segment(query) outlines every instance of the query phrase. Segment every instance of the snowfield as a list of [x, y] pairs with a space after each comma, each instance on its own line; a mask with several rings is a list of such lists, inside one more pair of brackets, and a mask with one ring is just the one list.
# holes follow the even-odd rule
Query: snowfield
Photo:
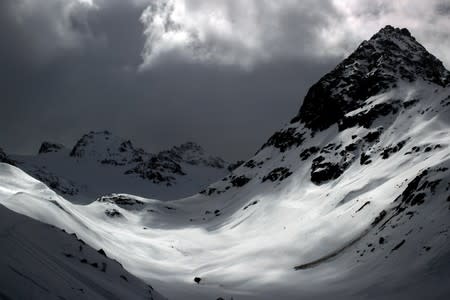
[[[118, 262], [108, 258], [103, 250], [94, 250], [74, 234], [70, 235], [53, 226], [41, 223], [0, 206], [0, 271], [0, 299], [7, 299], [155, 299], [165, 299], [150, 286], [126, 271]], [[2, 164], [2, 173], [12, 175], [18, 180], [23, 180], [24, 186], [18, 186], [9, 177], [7, 186], [11, 188], [29, 188], [47, 201], [53, 197], [54, 193], [48, 190], [45, 186], [7, 165]], [[7, 200], [12, 202], [30, 199], [34, 201], [40, 198], [29, 197], [25, 192], [19, 193]], [[1, 192], [2, 198], [10, 192], [2, 188]]]
[[[127, 271], [151, 285], [156, 291], [171, 299], [448, 299], [450, 294], [450, 218], [450, 104], [449, 73], [406, 31], [388, 26], [358, 48], [356, 52], [316, 85], [314, 95], [307, 96], [298, 116], [271, 137], [254, 156], [228, 175], [197, 194], [180, 200], [164, 201], [125, 194], [108, 194], [89, 204], [75, 204], [58, 195], [45, 185], [19, 169], [8, 164], [0, 164], [0, 204], [15, 212], [74, 233], [94, 249], [103, 249], [107, 256], [119, 261]], [[323, 94], [333, 94], [336, 89], [346, 94], [332, 123], [315, 118], [314, 106], [307, 101], [320, 101]], [[368, 68], [369, 72], [352, 72], [356, 62]], [[364, 100], [359, 92], [351, 93], [365, 81]], [[392, 62], [408, 60], [405, 71]], [[65, 299], [77, 299], [67, 291]], [[1, 214], [12, 215], [7, 209], [1, 209]], [[23, 239], [35, 240], [30, 234]], [[371, 51], [382, 54], [376, 58]]]

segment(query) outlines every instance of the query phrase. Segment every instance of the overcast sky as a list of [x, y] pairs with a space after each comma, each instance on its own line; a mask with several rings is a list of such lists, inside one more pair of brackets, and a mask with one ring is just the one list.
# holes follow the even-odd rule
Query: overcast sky
[[450, 66], [450, 2], [435, 0], [337, 0], [333, 1], [299, 0], [79, 0], [0, 0], [0, 146], [10, 153], [35, 153], [43, 140], [61, 142], [71, 147], [82, 134], [92, 130], [107, 129], [150, 151], [157, 151], [188, 140], [196, 141], [210, 152], [231, 160], [248, 158], [275, 130], [281, 127], [295, 115], [309, 86], [330, 70], [363, 40], [369, 38], [383, 26], [389, 24], [399, 27], [407, 27], [425, 47], [443, 61], [446, 66]]

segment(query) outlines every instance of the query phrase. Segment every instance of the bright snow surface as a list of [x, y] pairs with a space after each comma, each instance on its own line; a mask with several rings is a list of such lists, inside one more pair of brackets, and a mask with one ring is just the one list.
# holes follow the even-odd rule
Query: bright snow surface
[[[7, 209], [0, 205], [0, 299], [149, 299], [164, 299], [150, 286], [126, 271], [119, 263], [108, 258], [87, 245], [75, 235], [70, 235], [53, 226], [41, 223]], [[27, 201], [49, 201], [56, 196], [44, 186], [12, 167], [2, 164], [1, 168], [2, 174], [11, 176], [1, 190], [2, 199], [16, 189], [28, 190], [34, 192], [35, 196], [27, 195], [26, 192], [15, 194], [5, 201], [15, 202], [20, 200]], [[20, 185], [14, 182], [20, 180]]]
[[[414, 83], [404, 83], [389, 91], [368, 99], [366, 108], [362, 107], [348, 115], [371, 109], [375, 103], [389, 103], [394, 99], [408, 104], [397, 113], [377, 118], [371, 128], [353, 127], [339, 132], [336, 125], [305, 139], [301, 145], [282, 152], [271, 146], [263, 148], [251, 160], [263, 163], [258, 167], [248, 168], [244, 165], [235, 170], [231, 176], [245, 176], [252, 180], [241, 186], [230, 186], [228, 178], [209, 186], [217, 192], [194, 195], [184, 199], [165, 202], [128, 195], [111, 195], [87, 205], [72, 204], [20, 170], [5, 164], [0, 164], [0, 203], [12, 210], [76, 234], [95, 249], [103, 248], [109, 256], [120, 261], [129, 272], [149, 283], [159, 292], [170, 299], [281, 299], [423, 299], [448, 299], [450, 272], [449, 212], [450, 158], [449, 144], [450, 132], [449, 90], [430, 83], [418, 81]], [[330, 144], [349, 145], [380, 126], [384, 128], [378, 140], [348, 154], [351, 164], [339, 178], [318, 185], [311, 182], [310, 175], [312, 156], [304, 160], [299, 159], [300, 152], [313, 146], [323, 148]], [[262, 180], [272, 169], [282, 166], [294, 173], [283, 180]], [[363, 151], [371, 155], [371, 164], [361, 164], [358, 154]], [[402, 141], [407, 142], [384, 158], [381, 154]], [[416, 201], [405, 201], [407, 190], [413, 190]], [[296, 123], [287, 127], [303, 132], [303, 125]], [[419, 192], [424, 194], [422, 202], [417, 201]], [[195, 277], [202, 278], [198, 285], [194, 281]], [[424, 170], [428, 170], [425, 176], [420, 177]]]

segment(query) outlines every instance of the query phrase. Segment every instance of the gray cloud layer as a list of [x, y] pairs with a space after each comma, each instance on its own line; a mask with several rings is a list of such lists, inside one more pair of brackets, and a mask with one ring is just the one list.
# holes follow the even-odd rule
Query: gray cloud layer
[[450, 61], [449, 5], [442, 1], [353, 1], [349, 0], [329, 1], [268, 1], [132, 0], [127, 1], [111, 0], [84, 1], [78, 0], [5, 0], [0, 3], [0, 102], [0, 145], [10, 152], [33, 153], [43, 139], [49, 139], [71, 145], [80, 135], [89, 130], [108, 129], [122, 136], [131, 138], [148, 150], [156, 150], [188, 140], [195, 140], [211, 151], [231, 159], [243, 158], [254, 152], [276, 128], [280, 127], [295, 114], [308, 87], [329, 70], [364, 39], [368, 38], [386, 23], [406, 27], [448, 66]]

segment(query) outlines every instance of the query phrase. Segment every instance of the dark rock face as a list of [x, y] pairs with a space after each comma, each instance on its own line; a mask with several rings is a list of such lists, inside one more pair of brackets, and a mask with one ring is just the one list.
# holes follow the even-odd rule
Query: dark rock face
[[237, 177], [235, 177], [234, 176], [230, 182], [234, 187], [241, 187], [248, 183], [250, 180], [251, 179], [243, 175]]
[[207, 195], [209, 196], [215, 193], [218, 190], [215, 188], [207, 188], [205, 189], [200, 191], [199, 194]]
[[327, 162], [323, 156], [319, 156], [313, 160], [311, 171], [311, 181], [316, 184], [321, 184], [331, 180], [336, 179], [343, 174], [346, 168], [346, 165], [341, 165], [338, 163]]
[[120, 218], [124, 216], [117, 210], [115, 209], [108, 209], [106, 210], [105, 211], [105, 215], [111, 218]]
[[381, 135], [384, 128], [380, 127], [376, 130], [370, 131], [370, 132], [366, 134], [363, 138], [363, 140], [369, 143], [372, 143], [377, 141]]
[[292, 175], [292, 172], [287, 168], [283, 167], [279, 167], [272, 170], [272, 171], [265, 176], [263, 177], [262, 182], [269, 180], [273, 182], [278, 180], [281, 181]]
[[409, 183], [407, 187], [402, 193], [395, 201], [400, 201], [400, 203], [395, 209], [398, 211], [402, 211], [409, 207], [423, 204], [427, 195], [434, 194], [436, 187], [441, 181], [440, 179], [435, 179], [435, 180], [427, 178], [434, 173], [444, 172], [448, 170], [447, 168], [437, 169], [425, 170], [418, 175]]
[[381, 103], [374, 106], [368, 110], [359, 113], [351, 116], [344, 116], [339, 120], [338, 125], [339, 130], [342, 131], [348, 128], [356, 126], [361, 126], [365, 128], [370, 128], [374, 121], [379, 118], [390, 114], [394, 114], [398, 113], [401, 101], [395, 100], [388, 103]]
[[245, 163], [244, 166], [244, 167], [252, 169], [256, 167], [260, 167], [265, 163], [262, 161], [256, 161], [252, 159], [251, 159]]
[[383, 150], [381, 153], [382, 159], [386, 159], [390, 157], [390, 155], [396, 153], [402, 149], [407, 142], [407, 140], [402, 140], [404, 141], [401, 141], [395, 145], [392, 145], [385, 148]]
[[[357, 158], [360, 152], [371, 143], [367, 143], [362, 139], [354, 137], [352, 142], [344, 146], [341, 144], [329, 143], [320, 150], [319, 155], [312, 160], [311, 171], [311, 181], [316, 184], [322, 184], [328, 181], [339, 178], [351, 165]], [[307, 154], [309, 155], [310, 150], [302, 152], [301, 157]], [[314, 147], [313, 152], [317, 152], [318, 149]]]
[[113, 203], [122, 207], [133, 206], [140, 206], [144, 204], [143, 202], [136, 199], [130, 198], [124, 195], [120, 195], [112, 194], [114, 195], [103, 196], [97, 199], [96, 201], [100, 202], [109, 203]]
[[58, 152], [61, 150], [65, 148], [64, 145], [56, 143], [47, 142], [43, 142], [41, 145], [38, 153], [40, 154], [47, 153]]
[[[359, 144], [360, 141], [358, 140], [357, 142], [353, 143], [351, 143], [345, 146], [344, 149], [346, 149], [340, 152], [341, 153], [342, 153], [354, 151], [358, 148]], [[344, 151], [346, 152], [343, 152]]]
[[300, 157], [302, 160], [306, 160], [307, 159], [312, 155], [317, 153], [320, 149], [321, 148], [317, 147], [313, 146], [313, 147], [308, 148], [301, 152]]
[[371, 156], [366, 153], [362, 152], [361, 155], [360, 160], [360, 164], [363, 165], [367, 165], [371, 163], [372, 162], [371, 157]]
[[[450, 81], [450, 74], [445, 68], [442, 63], [417, 42], [406, 29], [402, 29], [386, 26], [373, 36], [369, 41], [365, 41], [347, 58], [310, 88], [305, 98], [298, 114], [291, 122], [301, 122], [314, 131], [323, 130], [342, 120], [345, 114], [361, 106], [366, 99], [396, 85], [397, 80], [403, 80], [411, 82], [418, 79], [422, 79], [445, 87]], [[374, 116], [380, 113], [392, 113], [392, 108], [386, 107], [380, 107], [370, 115], [365, 117], [367, 121], [360, 121], [367, 125]], [[359, 124], [357, 120], [348, 120], [344, 127]]]
[[284, 152], [288, 149], [294, 146], [300, 146], [304, 140], [303, 134], [297, 131], [296, 128], [288, 128], [277, 132], [271, 136], [267, 142], [263, 145], [261, 149], [263, 149], [269, 146], [272, 146], [280, 150], [280, 152]]
[[172, 160], [162, 157], [156, 156], [151, 158], [147, 161], [140, 163], [133, 168], [125, 172], [125, 174], [136, 174], [142, 178], [147, 179], [155, 183], [161, 183], [163, 182], [170, 186], [175, 180], [175, 177], [172, 175], [185, 175], [180, 165]]
[[425, 145], [421, 145], [413, 146], [410, 151], [406, 152], [405, 155], [409, 155], [415, 153], [424, 152], [428, 152], [436, 150], [441, 148], [443, 147], [439, 144], [423, 144]]
[[444, 99], [440, 101], [440, 104], [443, 106], [441, 107], [446, 107], [450, 105], [450, 96], [449, 96]]
[[218, 186], [213, 187], [211, 186], [199, 192], [201, 194], [207, 195], [209, 196], [213, 194], [214, 194], [218, 195], [224, 193], [234, 187], [237, 188], [243, 187], [245, 185], [249, 182], [250, 182], [252, 178], [250, 178], [245, 175], [239, 175], [233, 173], [229, 175], [222, 179], [223, 185], [222, 183], [220, 187]]

